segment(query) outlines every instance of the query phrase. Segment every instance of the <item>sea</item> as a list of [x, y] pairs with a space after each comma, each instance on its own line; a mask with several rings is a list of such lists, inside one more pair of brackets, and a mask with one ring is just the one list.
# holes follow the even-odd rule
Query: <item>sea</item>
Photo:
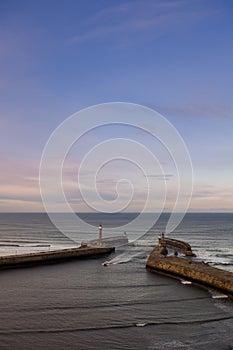
[[[93, 259], [73, 260], [64, 262], [25, 267], [0, 269], [0, 349], [24, 350], [39, 349], [117, 350], [158, 350], [162, 349], [225, 350], [233, 350], [233, 300], [223, 293], [151, 272], [146, 269], [146, 262], [148, 255], [156, 244], [158, 234], [164, 231], [169, 214], [165, 212], [148, 232], [143, 232], [143, 225], [139, 225], [137, 232], [129, 232], [129, 244], [117, 247], [113, 254]], [[198, 259], [216, 267], [233, 272], [233, 213], [187, 213], [179, 226], [168, 236], [189, 242]], [[37, 251], [45, 251], [77, 245], [80, 237], [80, 242], [89, 237], [87, 232], [79, 232], [78, 227], [75, 242], [60, 232], [52, 223], [46, 213], [0, 213], [0, 256]], [[121, 234], [125, 223], [130, 221], [138, 214], [132, 213], [110, 214], [96, 213], [80, 214], [81, 219], [96, 227], [96, 233], [100, 222], [103, 226], [106, 237], [108, 228], [114, 228], [117, 234]], [[108, 260], [108, 266], [103, 265]]]

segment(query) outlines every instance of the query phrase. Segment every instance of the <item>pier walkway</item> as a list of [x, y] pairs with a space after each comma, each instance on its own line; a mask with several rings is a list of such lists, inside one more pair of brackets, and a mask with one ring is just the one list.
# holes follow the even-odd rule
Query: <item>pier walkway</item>
[[73, 248], [63, 249], [47, 251], [37, 252], [24, 254], [10, 255], [0, 256], [0, 268], [21, 266], [39, 264], [52, 262], [56, 262], [69, 259], [76, 259], [96, 257], [103, 255], [112, 253], [116, 249], [113, 247], [75, 247]]

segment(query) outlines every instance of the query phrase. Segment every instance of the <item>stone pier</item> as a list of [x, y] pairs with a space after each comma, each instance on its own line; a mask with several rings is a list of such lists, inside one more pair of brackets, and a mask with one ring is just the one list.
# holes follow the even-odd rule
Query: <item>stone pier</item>
[[73, 247], [75, 248], [62, 249], [43, 252], [38, 252], [26, 254], [10, 255], [4, 256], [0, 256], [0, 268], [21, 266], [39, 264], [54, 262], [62, 261], [70, 259], [75, 259], [90, 258], [97, 257], [102, 255], [109, 254], [116, 249], [113, 247]]
[[[183, 257], [170, 256], [163, 254], [164, 250], [163, 246], [158, 245], [150, 254], [146, 264], [147, 268], [155, 272], [166, 274], [173, 277], [182, 278], [195, 282], [201, 285], [203, 285], [220, 290], [233, 296], [233, 273], [228, 271], [216, 268], [202, 262], [196, 260], [192, 258], [193, 254], [190, 253], [186, 254], [189, 257]], [[191, 247], [185, 242], [180, 241], [176, 241], [179, 246], [188, 247], [188, 252], [192, 252]]]

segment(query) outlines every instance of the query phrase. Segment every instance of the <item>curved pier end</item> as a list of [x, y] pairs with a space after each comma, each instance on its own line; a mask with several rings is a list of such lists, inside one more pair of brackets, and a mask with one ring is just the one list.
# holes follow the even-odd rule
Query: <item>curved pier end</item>
[[228, 293], [233, 297], [233, 273], [228, 271], [212, 267], [202, 262], [195, 261], [189, 258], [183, 258], [163, 255], [161, 247], [157, 246], [151, 253], [147, 261], [146, 266], [150, 270], [156, 272], [174, 276], [180, 278], [184, 278], [202, 285], [208, 286]]
[[174, 239], [169, 238], [164, 236], [163, 232], [162, 234], [158, 236], [158, 247], [169, 248], [174, 249], [175, 252], [179, 251], [180, 252], [187, 256], [196, 256], [192, 251], [190, 244], [189, 244], [186, 242], [180, 240]]

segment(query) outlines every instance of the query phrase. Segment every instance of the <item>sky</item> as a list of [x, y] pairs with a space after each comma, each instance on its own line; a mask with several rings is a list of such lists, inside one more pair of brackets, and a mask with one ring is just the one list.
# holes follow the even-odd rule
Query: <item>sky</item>
[[[232, 135], [233, 125], [233, 2], [229, 0], [101, 0], [31, 1], [1, 0], [0, 5], [0, 167], [0, 212], [44, 212], [39, 183], [39, 170], [42, 153], [47, 141], [55, 129], [71, 115], [83, 109], [97, 104], [113, 102], [135, 103], [155, 110], [166, 118], [177, 130], [186, 143], [192, 162], [194, 179], [190, 211], [233, 212], [233, 139]], [[174, 192], [177, 185], [176, 169], [172, 161], [158, 142], [144, 132], [118, 125], [100, 128], [85, 135], [70, 151], [64, 164], [64, 187], [68, 200], [75, 211], [91, 211], [90, 207], [85, 204], [81, 197], [77, 177], [82, 158], [96, 143], [116, 137], [124, 137], [133, 139], [149, 148], [159, 159], [166, 175], [155, 174], [155, 202], [150, 211], [157, 210], [157, 200], [160, 196], [160, 190], [166, 182], [168, 191], [165, 209], [171, 210], [175, 200]], [[116, 196], [116, 181], [130, 177], [135, 185], [135, 197], [127, 210], [140, 211], [145, 195], [145, 190], [142, 184], [143, 176], [133, 164], [126, 165], [124, 160], [115, 160], [108, 166], [104, 165], [99, 175], [98, 183], [100, 194], [105, 200], [113, 201]], [[54, 210], [62, 210], [58, 203], [54, 203]], [[93, 187], [88, 188], [91, 199]]]

